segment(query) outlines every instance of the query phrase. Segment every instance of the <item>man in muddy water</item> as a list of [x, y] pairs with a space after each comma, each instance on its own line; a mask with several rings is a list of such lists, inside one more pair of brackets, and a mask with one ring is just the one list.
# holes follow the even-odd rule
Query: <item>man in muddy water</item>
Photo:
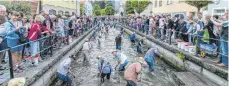
[[130, 37], [130, 40], [133, 45], [135, 42], [136, 33], [134, 31], [133, 33]]
[[102, 68], [101, 79], [101, 83], [104, 83], [105, 79], [104, 78], [106, 77], [108, 81], [110, 78], [110, 76], [113, 70], [112, 66], [111, 66], [110, 62], [107, 62]]
[[[89, 66], [90, 62], [89, 59], [90, 61], [90, 51], [92, 47], [91, 42], [90, 44], [89, 39], [86, 39], [84, 44], [83, 45], [82, 52], [84, 56], [84, 62], [85, 66], [87, 63]], [[86, 64], [85, 65], [85, 63], [86, 63]]]
[[157, 54], [162, 57], [162, 56], [158, 51], [158, 49], [154, 46], [156, 45], [152, 45], [152, 46], [146, 53], [144, 57], [144, 59], [147, 63], [149, 67], [149, 71], [153, 73], [154, 72], [155, 58], [156, 54]]
[[116, 66], [115, 67], [115, 71], [119, 65], [118, 71], [124, 71], [125, 70], [125, 66], [128, 64], [127, 56], [117, 51], [113, 51], [112, 54], [114, 55], [115, 59], [117, 59], [118, 60]]
[[68, 73], [72, 74], [72, 72], [70, 70], [71, 61], [76, 59], [73, 57], [75, 56], [70, 56], [70, 57], [63, 60], [59, 65], [57, 69], [56, 76], [61, 80], [65, 82], [67, 82], [67, 86], [71, 86], [72, 81], [70, 77], [69, 78]]
[[140, 82], [141, 78], [141, 74], [142, 66], [146, 64], [143, 58], [144, 57], [138, 57], [136, 60], [136, 62], [130, 64], [127, 68], [124, 73], [124, 77], [127, 82], [127, 85], [125, 86], [136, 86], [137, 80], [139, 80]]
[[121, 39], [121, 34], [119, 34], [115, 39], [116, 48], [117, 50], [121, 50], [121, 43], [122, 37]]
[[143, 37], [143, 38], [139, 40], [137, 44], [137, 48], [138, 56], [141, 56], [144, 52], [143, 48], [144, 50], [144, 48], [146, 37]]

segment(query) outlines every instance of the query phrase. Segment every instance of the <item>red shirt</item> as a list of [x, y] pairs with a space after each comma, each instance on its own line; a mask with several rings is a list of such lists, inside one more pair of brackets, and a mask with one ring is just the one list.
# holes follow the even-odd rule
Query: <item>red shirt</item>
[[38, 39], [38, 36], [42, 34], [42, 31], [48, 31], [48, 29], [44, 26], [38, 23], [39, 22], [34, 22], [31, 27], [29, 31], [29, 35], [28, 36], [29, 40], [32, 40], [33, 41]]

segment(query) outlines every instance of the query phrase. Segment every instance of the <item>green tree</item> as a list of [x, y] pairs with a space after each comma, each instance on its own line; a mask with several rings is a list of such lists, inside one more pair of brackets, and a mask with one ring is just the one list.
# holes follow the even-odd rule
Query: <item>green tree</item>
[[104, 9], [106, 5], [106, 2], [104, 1], [96, 1], [94, 5], [97, 4], [102, 8], [100, 9]]
[[100, 11], [102, 10], [96, 10], [94, 13], [94, 15], [98, 16], [102, 14], [101, 13]]
[[80, 15], [84, 15], [84, 5], [82, 4], [80, 4]]
[[32, 15], [33, 11], [33, 6], [31, 4], [24, 2], [14, 2], [12, 3], [6, 3], [4, 4], [8, 12], [12, 11], [16, 11], [24, 13], [26, 15]]
[[111, 6], [107, 6], [105, 9], [106, 15], [114, 15], [115, 11], [115, 9]]
[[145, 9], [150, 3], [150, 1], [146, 0], [127, 0], [126, 3], [126, 10], [128, 14], [133, 14], [134, 13], [134, 9], [138, 12], [136, 13], [140, 13], [145, 10]]
[[189, 4], [193, 6], [197, 7], [198, 11], [199, 12], [201, 8], [202, 8], [208, 5], [209, 4], [214, 3], [210, 0], [203, 0], [197, 1], [199, 0], [195, 1], [197, 0], [185, 0], [185, 3]]
[[100, 14], [100, 12], [101, 8], [100, 8], [99, 4], [95, 4], [93, 10], [93, 14], [97, 16], [101, 15]]
[[106, 15], [105, 9], [102, 9], [100, 12], [101, 15]]

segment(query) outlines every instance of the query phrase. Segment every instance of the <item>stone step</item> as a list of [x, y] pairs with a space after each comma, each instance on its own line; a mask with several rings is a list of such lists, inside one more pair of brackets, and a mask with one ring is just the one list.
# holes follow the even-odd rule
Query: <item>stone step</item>
[[205, 79], [204, 81], [202, 77], [202, 79], [196, 75], [190, 72], [177, 72], [175, 73], [174, 74], [174, 78], [175, 82], [179, 85], [177, 86], [215, 86], [214, 83], [212, 83]]

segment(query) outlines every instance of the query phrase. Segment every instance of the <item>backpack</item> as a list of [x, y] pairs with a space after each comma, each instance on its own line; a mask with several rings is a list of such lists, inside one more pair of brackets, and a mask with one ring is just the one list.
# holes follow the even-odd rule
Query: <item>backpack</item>
[[107, 68], [105, 67], [109, 67], [110, 71], [111, 74], [111, 65], [106, 65], [101, 69]]

